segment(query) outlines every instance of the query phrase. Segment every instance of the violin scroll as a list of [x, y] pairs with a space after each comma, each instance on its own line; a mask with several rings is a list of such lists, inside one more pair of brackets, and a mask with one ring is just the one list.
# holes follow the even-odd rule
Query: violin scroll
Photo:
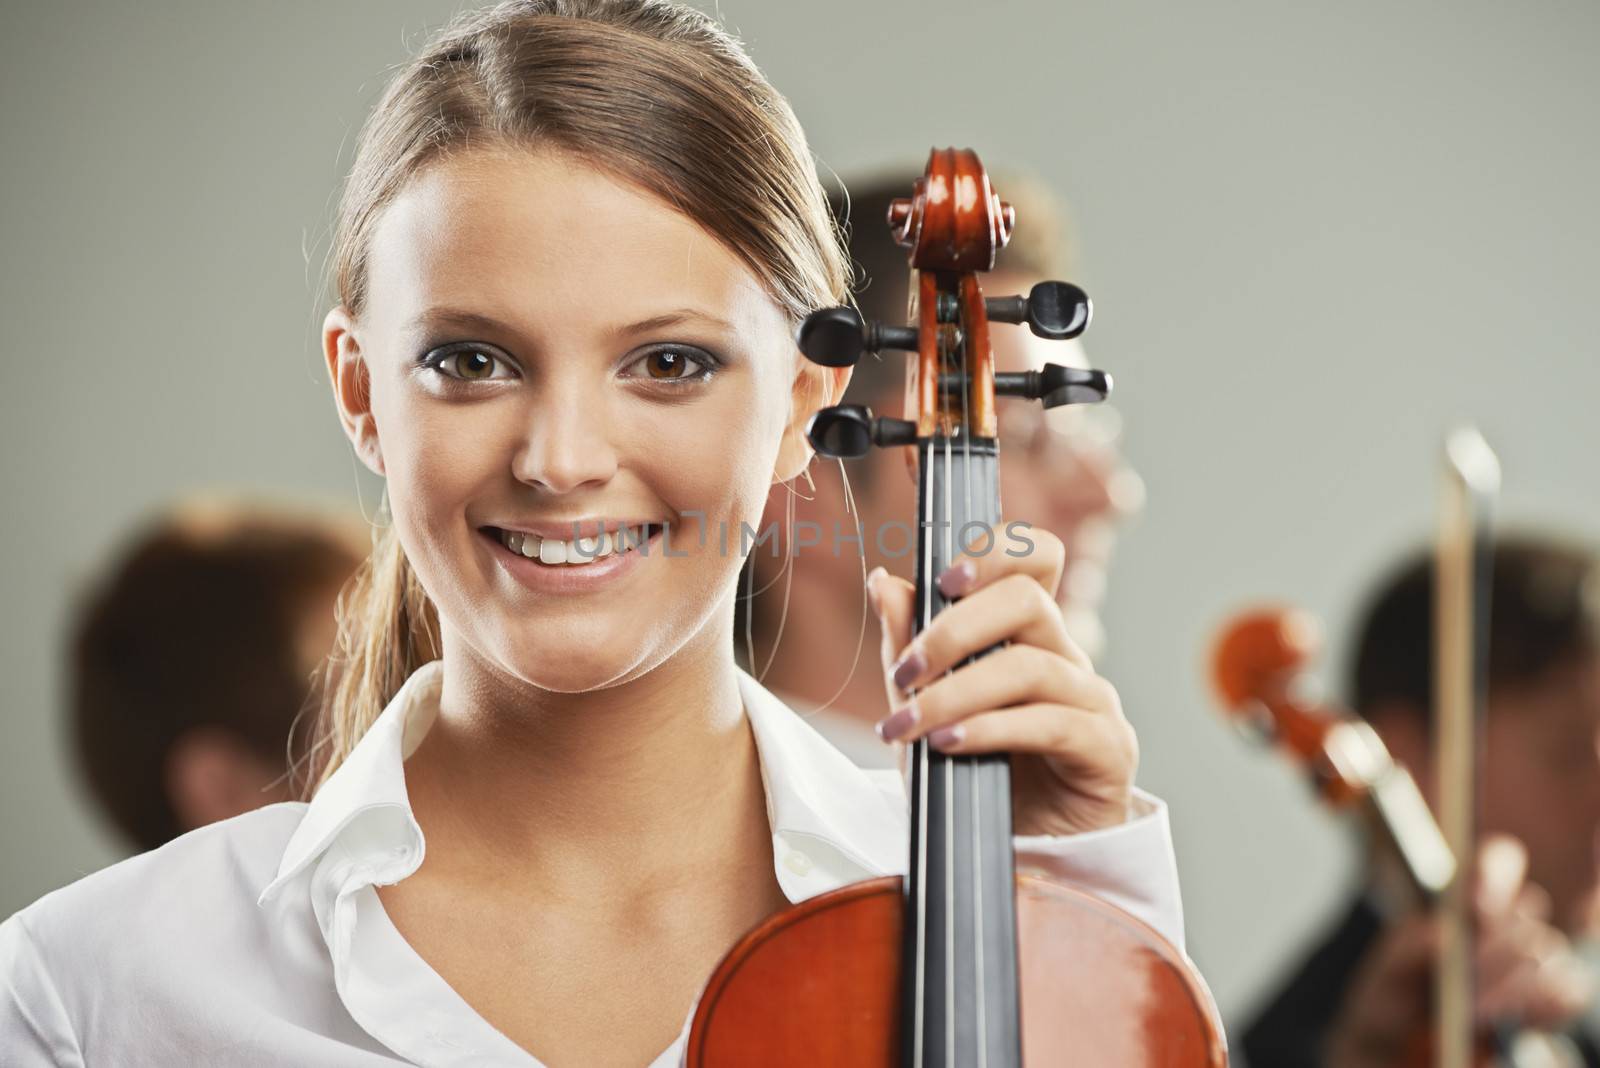
[[1448, 885], [1458, 866], [1410, 773], [1395, 761], [1376, 731], [1364, 720], [1346, 710], [1319, 705], [1300, 696], [1305, 671], [1321, 643], [1317, 620], [1301, 610], [1273, 608], [1241, 614], [1222, 629], [1212, 656], [1212, 683], [1220, 702], [1231, 717], [1257, 728], [1309, 772], [1316, 788], [1326, 801], [1341, 809], [1361, 805], [1394, 850], [1412, 884], [1423, 899], [1433, 899]]
[[856, 406], [839, 406], [817, 413], [808, 434], [818, 453], [831, 457], [859, 457], [874, 445], [908, 445], [937, 438], [968, 444], [995, 439], [994, 397], [1007, 395], [1039, 401], [1046, 407], [1104, 401], [1113, 382], [1105, 372], [1048, 364], [1038, 371], [996, 373], [989, 343], [990, 321], [1028, 326], [1038, 337], [1063, 341], [1080, 336], [1092, 321], [1092, 301], [1080, 286], [1060, 281], [1039, 282], [1026, 296], [984, 297], [976, 273], [992, 269], [997, 252], [1010, 240], [1017, 213], [994, 192], [981, 162], [970, 149], [935, 149], [911, 197], [893, 201], [887, 215], [891, 230], [915, 269], [913, 325], [867, 322], [852, 306], [822, 308], [807, 316], [797, 331], [797, 347], [809, 360], [827, 367], [852, 367], [866, 354], [892, 349], [910, 353], [905, 420], [880, 420]]
[[1237, 616], [1224, 629], [1216, 642], [1212, 662], [1213, 687], [1229, 712], [1240, 713], [1265, 696], [1276, 696], [1286, 691], [1294, 679], [1313, 660], [1321, 645], [1320, 628], [1315, 618], [1304, 611], [1287, 608], [1257, 610]]
[[923, 176], [915, 180], [912, 197], [892, 201], [887, 219], [895, 242], [908, 249], [912, 268], [966, 273], [992, 270], [997, 253], [1008, 243], [1015, 224], [1015, 210], [994, 192], [981, 162], [972, 149], [934, 149]]
[[1321, 646], [1320, 628], [1312, 615], [1295, 609], [1271, 608], [1241, 614], [1223, 629], [1212, 658], [1212, 683], [1221, 703], [1230, 715], [1275, 742], [1311, 773], [1318, 790], [1337, 806], [1365, 799], [1394, 765], [1382, 743], [1366, 722], [1344, 711], [1320, 706], [1300, 696], [1307, 667]]

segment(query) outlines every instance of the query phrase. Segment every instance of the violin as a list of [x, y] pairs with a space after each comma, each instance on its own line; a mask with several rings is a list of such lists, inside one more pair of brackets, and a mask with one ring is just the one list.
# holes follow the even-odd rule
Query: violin
[[1212, 685], [1221, 707], [1254, 737], [1270, 740], [1307, 771], [1320, 798], [1336, 809], [1356, 812], [1378, 831], [1380, 842], [1393, 852], [1419, 902], [1437, 901], [1456, 876], [1457, 860], [1410, 772], [1394, 760], [1375, 730], [1356, 714], [1303, 698], [1306, 669], [1320, 647], [1320, 629], [1315, 619], [1303, 611], [1289, 608], [1260, 608], [1236, 616], [1221, 631], [1211, 659]]
[[1473, 931], [1465, 859], [1476, 849], [1476, 783], [1480, 777], [1482, 725], [1485, 708], [1491, 546], [1486, 519], [1498, 481], [1498, 464], [1480, 436], [1460, 431], [1447, 442], [1444, 489], [1435, 563], [1435, 762], [1438, 774], [1440, 819], [1436, 819], [1408, 769], [1394, 760], [1376, 731], [1355, 713], [1306, 698], [1306, 669], [1320, 647], [1320, 627], [1308, 613], [1285, 607], [1255, 609], [1236, 616], [1219, 632], [1211, 660], [1211, 685], [1220, 704], [1250, 735], [1270, 741], [1306, 770], [1320, 798], [1335, 809], [1357, 813], [1399, 864], [1417, 907], [1433, 910], [1441, 922], [1441, 952], [1435, 975], [1433, 1026], [1417, 1035], [1401, 1059], [1413, 1068], [1582, 1068], [1582, 1056], [1565, 1036], [1521, 1031], [1511, 1023], [1480, 1028], [1473, 1022]]
[[[862, 882], [811, 898], [771, 917], [738, 942], [712, 974], [691, 1023], [685, 1062], [690, 1066], [901, 1066], [905, 1068], [1016, 1068], [1022, 1065], [1225, 1066], [1225, 1045], [1208, 995], [1183, 954], [1143, 921], [1080, 889], [1014, 869], [1009, 761], [1004, 755], [945, 755], [919, 738], [909, 748], [909, 874]], [[1037, 372], [996, 373], [988, 336], [991, 323], [1026, 324], [1041, 337], [1066, 340], [1083, 332], [1092, 314], [1087, 294], [1067, 282], [1040, 282], [1027, 296], [985, 297], [978, 279], [1013, 233], [1016, 213], [996, 195], [977, 155], [968, 149], [935, 149], [910, 198], [894, 202], [887, 219], [913, 270], [911, 326], [868, 323], [848, 306], [815, 311], [800, 326], [797, 343], [806, 357], [828, 367], [852, 366], [867, 352], [907, 351], [906, 418], [879, 417], [862, 405], [838, 405], [813, 413], [806, 432], [818, 454], [832, 458], [860, 457], [874, 447], [905, 447], [919, 490], [915, 583], [918, 631], [948, 604], [933, 579], [956, 560], [968, 532], [1000, 523], [996, 397], [1021, 397], [1052, 406], [1103, 400], [1112, 386], [1105, 372], [1049, 364]]]

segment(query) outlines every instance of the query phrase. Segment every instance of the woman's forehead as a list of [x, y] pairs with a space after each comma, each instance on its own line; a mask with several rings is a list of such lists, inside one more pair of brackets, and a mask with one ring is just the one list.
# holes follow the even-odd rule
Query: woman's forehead
[[412, 179], [375, 225], [368, 262], [368, 313], [409, 317], [422, 307], [464, 307], [505, 318], [527, 309], [568, 309], [628, 321], [695, 307], [745, 330], [782, 318], [780, 310], [745, 264], [705, 229], [655, 196], [561, 153], [519, 150], [481, 151], [454, 155], [434, 163]]

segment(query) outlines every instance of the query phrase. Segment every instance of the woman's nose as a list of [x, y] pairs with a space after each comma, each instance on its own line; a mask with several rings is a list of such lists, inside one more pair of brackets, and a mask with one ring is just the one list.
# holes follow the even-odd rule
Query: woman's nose
[[531, 412], [513, 466], [517, 480], [553, 493], [568, 493], [587, 485], [602, 485], [614, 476], [619, 463], [605, 398], [597, 392], [570, 384], [563, 388], [551, 383]]

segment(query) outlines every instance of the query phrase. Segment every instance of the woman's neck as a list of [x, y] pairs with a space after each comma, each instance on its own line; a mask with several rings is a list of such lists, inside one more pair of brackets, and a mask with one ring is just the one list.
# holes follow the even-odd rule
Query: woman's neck
[[630, 682], [577, 695], [541, 691], [492, 670], [447, 632], [439, 718], [406, 765], [407, 789], [427, 839], [428, 860], [497, 881], [509, 878], [559, 894], [628, 893], [671, 883], [675, 875], [693, 881], [712, 869], [748, 866], [752, 849], [760, 849], [770, 878], [770, 841], [758, 755], [744, 714], [729, 642], [702, 635], [660, 666]]

